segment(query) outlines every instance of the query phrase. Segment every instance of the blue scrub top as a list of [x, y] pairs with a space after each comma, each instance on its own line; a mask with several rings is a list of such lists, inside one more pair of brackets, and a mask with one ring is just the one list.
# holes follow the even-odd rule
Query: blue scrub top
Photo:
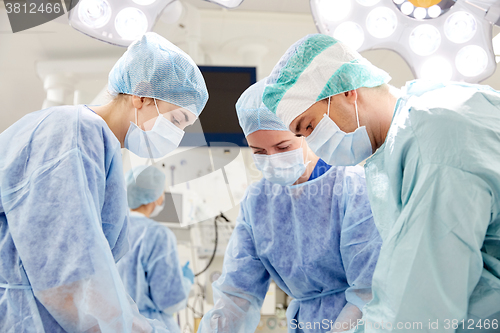
[[329, 165], [324, 161], [321, 159], [319, 159], [308, 180], [309, 181], [313, 180], [317, 178], [327, 172], [331, 167], [331, 165]]

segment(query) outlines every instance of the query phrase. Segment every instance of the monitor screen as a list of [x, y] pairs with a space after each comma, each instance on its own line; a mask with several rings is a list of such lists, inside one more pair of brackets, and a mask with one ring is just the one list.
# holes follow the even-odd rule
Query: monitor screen
[[[247, 146], [246, 140], [238, 121], [235, 106], [238, 99], [247, 88], [256, 82], [256, 67], [231, 67], [199, 66], [205, 80], [209, 95], [208, 102], [200, 116], [201, 126], [208, 146], [212, 143], [219, 145], [222, 143], [231, 143], [240, 146]], [[181, 146], [198, 146], [193, 139], [197, 126], [190, 126], [186, 128], [186, 133], [181, 143]]]
[[182, 222], [183, 213], [182, 208], [183, 208], [182, 203], [182, 194], [173, 193], [165, 192], [164, 203], [164, 209], [156, 216], [151, 219], [155, 220], [159, 222], [178, 223]]

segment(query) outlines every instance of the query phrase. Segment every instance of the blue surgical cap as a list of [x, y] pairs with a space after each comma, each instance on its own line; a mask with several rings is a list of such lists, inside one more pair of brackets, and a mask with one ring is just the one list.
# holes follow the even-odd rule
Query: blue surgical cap
[[135, 209], [141, 206], [158, 200], [164, 192], [165, 183], [166, 177], [164, 173], [154, 166], [140, 166], [132, 169], [126, 174], [127, 194], [128, 204], [131, 209]]
[[127, 50], [113, 67], [109, 75], [108, 88], [112, 96], [120, 93], [159, 99], [186, 109], [198, 117], [203, 109], [208, 99], [208, 93], [204, 79], [198, 67], [188, 55], [175, 45], [156, 33], [148, 32], [129, 46]]
[[376, 87], [388, 82], [391, 78], [386, 72], [375, 66], [350, 47], [329, 36], [321, 34], [313, 34], [302, 38], [290, 47], [274, 68], [266, 83], [266, 87], [263, 96], [263, 101], [267, 107], [279, 117], [288, 127], [294, 119], [304, 112], [316, 102], [334, 95], [364, 87]]
[[265, 106], [262, 101], [262, 97], [265, 87], [265, 78], [249, 87], [239, 98], [236, 104], [236, 109], [240, 125], [246, 137], [247, 135], [259, 130], [267, 130], [288, 131], [287, 128], [280, 119]]

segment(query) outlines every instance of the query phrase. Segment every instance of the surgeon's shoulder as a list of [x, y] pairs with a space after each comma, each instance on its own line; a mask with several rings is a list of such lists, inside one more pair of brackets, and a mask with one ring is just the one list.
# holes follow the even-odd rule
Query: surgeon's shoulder
[[364, 193], [366, 188], [365, 172], [362, 166], [357, 165], [355, 166], [337, 167], [338, 179], [337, 183], [342, 183], [344, 193]]
[[[242, 199], [242, 203], [246, 203], [261, 197], [263, 194], [271, 192], [268, 189], [266, 192], [266, 188], [271, 187], [275, 184], [268, 181], [264, 178], [260, 179], [260, 180], [253, 183], [248, 186], [246, 190]], [[280, 185], [275, 185], [278, 186]]]
[[84, 105], [78, 105], [76, 106], [64, 106], [54, 107], [41, 111], [42, 115], [46, 114], [40, 122], [40, 127], [48, 130], [56, 136], [66, 139], [67, 142], [71, 142], [73, 146], [78, 146], [81, 148], [99, 150], [103, 143], [112, 146], [116, 146], [120, 144], [109, 128], [104, 120]]
[[102, 134], [106, 126], [105, 122], [89, 110], [85, 111], [82, 106], [57, 106], [34, 112], [27, 115], [11, 126], [0, 135], [0, 155], [5, 158], [4, 162], [12, 164], [16, 158], [26, 161], [28, 153], [30, 165], [25, 168], [29, 175], [30, 166], [36, 167], [66, 154], [79, 146], [87, 150], [92, 149], [96, 142], [100, 142], [101, 150], [103, 145]]
[[356, 166], [347, 166], [342, 168], [339, 172], [343, 172], [346, 178], [354, 179], [364, 181], [365, 177], [365, 172], [363, 167], [359, 165], [354, 165]]
[[[85, 106], [80, 106], [79, 113], [79, 132], [81, 140], [86, 145], [89, 143], [94, 143], [98, 146], [104, 144], [105, 149], [114, 151], [120, 148], [120, 143], [108, 126], [106, 122], [98, 115]], [[96, 138], [102, 139], [100, 141]]]
[[71, 128], [78, 125], [83, 122], [85, 126], [80, 126], [87, 129], [100, 129], [107, 127], [105, 121], [87, 107], [83, 105], [68, 105], [62, 106], [53, 107], [33, 113], [35, 114], [39, 113], [43, 118], [40, 123], [40, 125], [47, 126], [48, 124], [55, 123], [61, 128]]
[[[492, 128], [500, 128], [500, 120], [498, 116], [500, 112], [500, 94], [487, 86], [463, 84], [450, 84], [440, 88], [426, 92], [410, 104], [409, 123], [415, 139], [414, 143], [418, 146], [418, 152], [424, 162], [455, 165], [464, 163], [456, 158], [467, 155], [467, 147], [487, 146], [485, 139]], [[500, 132], [494, 130], [491, 136], [496, 137]]]
[[162, 242], [176, 242], [176, 238], [175, 235], [171, 229], [164, 225], [160, 224], [160, 223], [150, 219], [149, 220], [148, 218], [149, 222], [147, 225], [147, 232], [150, 236], [156, 238], [157, 241]]

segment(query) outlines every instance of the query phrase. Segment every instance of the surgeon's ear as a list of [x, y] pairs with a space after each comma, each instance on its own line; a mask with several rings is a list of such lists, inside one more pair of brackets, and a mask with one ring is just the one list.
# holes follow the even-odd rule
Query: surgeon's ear
[[133, 107], [137, 109], [141, 109], [142, 108], [144, 103], [144, 99], [138, 96], [133, 95], [132, 97], [132, 101]]
[[147, 106], [153, 104], [154, 104], [154, 100], [152, 98], [146, 97], [141, 97], [133, 95], [132, 96], [132, 101], [133, 107], [139, 110], [140, 109], [145, 106]]
[[356, 101], [358, 97], [357, 90], [351, 90], [344, 93], [344, 94], [346, 98], [348, 103], [352, 104]]

